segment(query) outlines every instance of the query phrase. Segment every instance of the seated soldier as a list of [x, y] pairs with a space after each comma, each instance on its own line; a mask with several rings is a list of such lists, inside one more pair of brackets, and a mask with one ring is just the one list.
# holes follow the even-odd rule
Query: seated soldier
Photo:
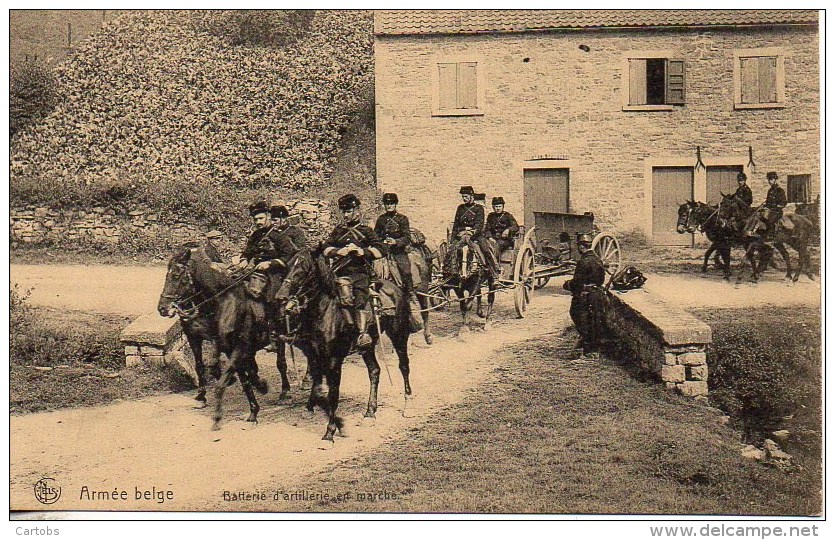
[[787, 198], [784, 190], [778, 183], [778, 174], [772, 171], [767, 173], [767, 180], [770, 186], [763, 207], [763, 219], [766, 225], [765, 239], [769, 241], [773, 240], [777, 225], [782, 217], [783, 213], [783, 209], [787, 206]]
[[459, 192], [462, 197], [463, 203], [459, 205], [456, 211], [451, 234], [452, 234], [448, 259], [445, 265], [451, 272], [456, 273], [460, 270], [457, 266], [457, 253], [462, 243], [466, 243], [474, 254], [483, 260], [483, 256], [478, 248], [476, 243], [484, 229], [484, 209], [474, 201], [475, 192], [471, 186], [462, 186]]
[[371, 228], [361, 222], [360, 200], [354, 194], [346, 194], [337, 201], [344, 218], [344, 223], [337, 226], [323, 245], [323, 252], [325, 256], [337, 259], [333, 266], [339, 290], [339, 300], [346, 316], [357, 329], [359, 333], [356, 344], [360, 348], [367, 347], [373, 343], [367, 331], [368, 313], [365, 309], [368, 301], [372, 275], [371, 261], [384, 257], [387, 253], [387, 247]]
[[297, 226], [290, 224], [289, 217], [289, 213], [286, 207], [282, 205], [275, 205], [270, 208], [272, 225], [275, 232], [272, 236], [276, 239], [276, 246], [280, 260], [286, 265], [292, 257], [307, 245], [306, 235], [303, 229]]
[[[504, 211], [505, 202], [503, 197], [494, 197], [492, 200], [493, 211], [487, 216], [484, 234], [484, 240], [480, 243], [488, 262], [491, 266], [494, 276], [498, 276], [500, 271], [499, 260], [501, 253], [513, 247], [514, 242], [514, 238], [518, 235], [519, 229], [518, 223], [512, 214]], [[490, 246], [486, 245], [490, 241], [494, 241], [497, 246], [497, 250], [490, 249]]]
[[217, 230], [213, 230], [205, 234], [206, 241], [203, 247], [206, 254], [212, 263], [222, 263], [223, 261], [219, 251], [219, 243], [222, 237], [222, 233]]
[[408, 217], [398, 212], [397, 207], [399, 200], [396, 193], [385, 193], [382, 198], [382, 202], [385, 208], [386, 212], [379, 216], [375, 224], [374, 232], [388, 247], [389, 257], [395, 263], [403, 284], [403, 288], [409, 299], [409, 306], [412, 330], [417, 331], [420, 325], [414, 314], [413, 305], [418, 305], [411, 269], [411, 262], [408, 256], [411, 229]]

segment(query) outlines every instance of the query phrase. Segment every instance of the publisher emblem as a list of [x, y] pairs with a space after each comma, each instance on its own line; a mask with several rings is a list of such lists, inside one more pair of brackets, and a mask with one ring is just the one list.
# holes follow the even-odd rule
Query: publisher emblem
[[54, 478], [45, 477], [39, 480], [34, 486], [34, 491], [35, 497], [41, 504], [52, 504], [58, 501], [61, 495], [61, 488], [56, 482]]

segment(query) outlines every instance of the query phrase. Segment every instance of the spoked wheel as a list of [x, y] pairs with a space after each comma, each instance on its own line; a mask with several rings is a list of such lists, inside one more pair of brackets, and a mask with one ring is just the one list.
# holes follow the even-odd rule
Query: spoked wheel
[[[533, 281], [533, 289], [538, 290], [542, 288], [547, 285], [550, 280], [551, 276], [545, 276], [543, 277], [535, 277]], [[535, 265], [544, 266], [545, 262], [541, 260], [541, 255], [536, 253], [534, 258], [535, 262]]]
[[618, 272], [622, 266], [622, 255], [619, 243], [615, 237], [608, 233], [601, 232], [594, 237], [591, 248], [600, 258], [607, 273], [611, 276]]
[[532, 246], [528, 244], [524, 246], [517, 256], [515, 261], [513, 278], [515, 283], [514, 294], [514, 301], [516, 313], [519, 318], [523, 318], [531, 298], [531, 292], [534, 287], [534, 281], [535, 255]]
[[444, 310], [447, 302], [438, 297], [449, 298], [448, 291], [443, 290], [440, 285], [443, 281], [443, 266], [448, 250], [448, 244], [445, 240], [438, 245], [437, 258], [433, 259], [431, 268], [432, 274], [432, 280], [428, 292], [432, 296], [429, 300], [432, 307], [438, 307], [438, 310]]

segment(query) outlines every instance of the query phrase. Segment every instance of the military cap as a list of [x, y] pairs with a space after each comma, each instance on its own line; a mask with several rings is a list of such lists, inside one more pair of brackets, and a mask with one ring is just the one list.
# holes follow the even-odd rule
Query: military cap
[[776, 172], [772, 171], [771, 171], [766, 174], [767, 179], [776, 179], [778, 178], [778, 174]]
[[220, 231], [216, 230], [212, 230], [205, 234], [206, 239], [218, 239], [222, 237], [222, 233]]
[[496, 197], [493, 197], [492, 201], [492, 205], [503, 205], [505, 204], [505, 200], [500, 196]]
[[460, 194], [463, 195], [465, 194], [474, 196], [475, 194], [474, 190], [472, 186], [462, 186], [459, 191]]
[[578, 244], [583, 243], [587, 243], [591, 244], [593, 240], [591, 234], [587, 233], [577, 233], [576, 238], [576, 243]]
[[397, 194], [393, 193], [384, 193], [382, 197], [382, 203], [385, 204], [398, 204], [399, 200]]
[[258, 201], [254, 203], [249, 206], [249, 212], [252, 217], [262, 213], [269, 213], [269, 209], [266, 201]]
[[285, 218], [289, 217], [289, 213], [286, 207], [282, 205], [272, 205], [270, 209], [271, 218], [275, 219], [278, 218]]
[[739, 174], [738, 172], [737, 179], [739, 181], [743, 181], [747, 180], [747, 176], [744, 172], [740, 172]]
[[340, 210], [349, 210], [360, 206], [360, 202], [356, 195], [352, 194], [346, 194], [339, 198], [338, 202], [338, 206]]

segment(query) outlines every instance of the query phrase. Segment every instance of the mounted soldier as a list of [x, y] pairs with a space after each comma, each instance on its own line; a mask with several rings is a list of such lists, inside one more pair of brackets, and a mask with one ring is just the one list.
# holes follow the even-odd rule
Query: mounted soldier
[[419, 322], [415, 316], [414, 306], [419, 304], [415, 290], [412, 272], [412, 264], [408, 255], [411, 244], [411, 231], [408, 217], [398, 212], [397, 207], [399, 199], [396, 193], [385, 193], [381, 199], [386, 211], [378, 217], [374, 229], [375, 234], [387, 245], [389, 258], [393, 261], [396, 266], [402, 281], [404, 291], [409, 297], [409, 307], [413, 331], [418, 331], [421, 327]]
[[602, 330], [605, 305], [605, 293], [602, 287], [604, 283], [606, 273], [603, 263], [596, 253], [591, 249], [592, 237], [589, 233], [578, 233], [576, 240], [577, 247], [581, 255], [580, 259], [577, 263], [573, 277], [564, 283], [563, 288], [573, 293], [570, 309], [570, 315], [580, 335], [580, 345], [584, 355], [595, 354], [599, 345]]
[[279, 258], [285, 267], [292, 257], [307, 245], [307, 239], [304, 230], [297, 226], [290, 224], [289, 217], [289, 213], [286, 207], [282, 205], [275, 205], [270, 208], [271, 219], [274, 232], [271, 236], [275, 239], [276, 250]]
[[212, 263], [222, 263], [223, 260], [219, 250], [219, 243], [222, 237], [222, 233], [217, 230], [212, 230], [205, 234], [205, 242], [203, 246], [205, 253]]
[[[514, 216], [504, 210], [505, 204], [504, 198], [499, 196], [492, 199], [493, 211], [487, 216], [483, 240], [481, 244], [495, 277], [500, 273], [499, 263], [498, 259], [501, 253], [513, 247], [515, 238], [519, 232], [519, 226]], [[495, 246], [489, 245], [495, 243]]]
[[778, 183], [778, 174], [772, 171], [767, 173], [767, 180], [770, 186], [763, 207], [763, 212], [762, 216], [766, 226], [765, 238], [771, 241], [774, 237], [775, 230], [783, 215], [783, 210], [787, 204], [787, 198], [784, 190]]
[[388, 253], [388, 247], [371, 228], [361, 222], [360, 200], [353, 194], [347, 194], [338, 199], [338, 206], [343, 215], [344, 223], [337, 226], [323, 245], [323, 255], [336, 259], [333, 269], [337, 282], [340, 305], [349, 319], [356, 327], [359, 333], [356, 344], [358, 348], [364, 348], [374, 343], [367, 331], [369, 314], [366, 310], [369, 297], [369, 290], [373, 277], [371, 261], [382, 258]]
[[746, 185], [747, 180], [747, 176], [743, 171], [737, 174], [738, 187], [734, 194], [739, 200], [743, 202], [749, 207], [753, 204], [753, 195], [750, 187]]
[[457, 252], [462, 243], [466, 243], [470, 249], [480, 260], [484, 265], [485, 261], [483, 253], [477, 243], [483, 231], [485, 220], [483, 207], [475, 202], [475, 193], [472, 186], [462, 186], [459, 191], [462, 197], [463, 203], [458, 206], [452, 227], [450, 248], [446, 266], [453, 269], [457, 262]]

